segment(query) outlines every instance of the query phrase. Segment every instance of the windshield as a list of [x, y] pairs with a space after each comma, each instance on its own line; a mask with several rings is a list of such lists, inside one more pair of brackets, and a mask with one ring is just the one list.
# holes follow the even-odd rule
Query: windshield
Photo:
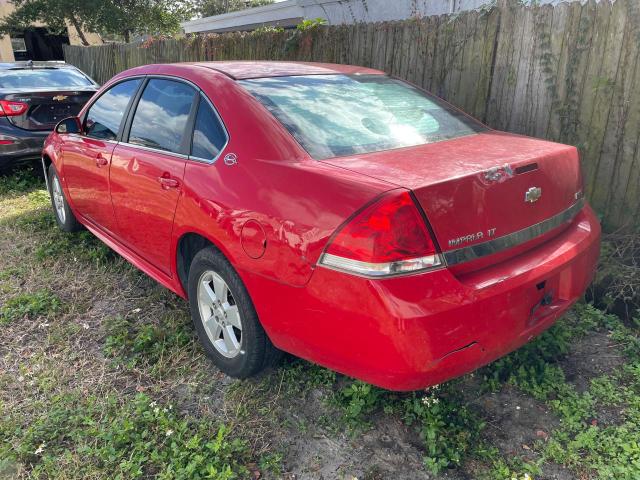
[[68, 88], [93, 86], [94, 84], [87, 77], [77, 70], [68, 68], [62, 69], [27, 69], [5, 70], [0, 74], [0, 88], [15, 88], [19, 89], [36, 88]]
[[313, 158], [322, 159], [421, 145], [468, 135], [484, 130], [483, 126], [436, 98], [402, 81], [379, 75], [356, 76], [338, 75], [314, 75], [252, 79], [239, 82], [271, 111], [274, 116], [284, 125]]

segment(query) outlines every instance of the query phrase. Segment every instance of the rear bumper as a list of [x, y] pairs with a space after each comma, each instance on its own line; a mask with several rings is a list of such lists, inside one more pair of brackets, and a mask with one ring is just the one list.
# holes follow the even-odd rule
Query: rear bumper
[[5, 118], [0, 118], [0, 139], [9, 139], [13, 143], [6, 145], [0, 145], [0, 169], [5, 169], [10, 168], [16, 165], [40, 158], [44, 142], [50, 132], [48, 131], [30, 131], [18, 128], [13, 125]]
[[[470, 274], [456, 276], [446, 269], [410, 276], [381, 280], [370, 280], [318, 267], [306, 288], [292, 288], [243, 274], [264, 326], [276, 346], [304, 358], [391, 390], [414, 390], [430, 386], [474, 370], [516, 349], [550, 327], [583, 293], [592, 280], [599, 254], [600, 226], [591, 208], [587, 205], [563, 232], [543, 244], [503, 262]], [[545, 296], [549, 304], [540, 304]]]

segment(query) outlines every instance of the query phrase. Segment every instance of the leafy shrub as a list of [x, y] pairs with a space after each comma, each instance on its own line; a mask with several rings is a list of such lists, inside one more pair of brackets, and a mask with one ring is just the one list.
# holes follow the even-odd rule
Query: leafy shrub
[[296, 29], [301, 32], [304, 32], [326, 25], [327, 23], [326, 19], [322, 18], [316, 18], [314, 19], [306, 19], [304, 20], [296, 26]]

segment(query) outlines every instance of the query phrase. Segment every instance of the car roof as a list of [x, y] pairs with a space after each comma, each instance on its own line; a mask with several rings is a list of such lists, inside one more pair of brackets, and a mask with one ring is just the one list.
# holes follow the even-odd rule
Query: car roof
[[18, 61], [16, 62], [8, 62], [0, 63], [0, 69], [23, 69], [32, 68], [36, 69], [49, 68], [76, 68], [62, 61]]
[[188, 65], [207, 68], [218, 71], [236, 80], [271, 77], [314, 75], [328, 75], [332, 74], [355, 75], [361, 75], [365, 74], [374, 75], [385, 75], [382, 71], [359, 66], [324, 63], [302, 62], [260, 61], [215, 61], [213, 62], [205, 62], [189, 63]]

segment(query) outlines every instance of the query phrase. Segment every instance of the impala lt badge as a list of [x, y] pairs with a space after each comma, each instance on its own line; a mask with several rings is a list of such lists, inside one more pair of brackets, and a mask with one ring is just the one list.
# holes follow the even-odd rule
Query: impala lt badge
[[492, 238], [496, 236], [497, 228], [489, 228], [486, 232], [482, 231], [465, 235], [459, 237], [454, 239], [450, 239], [448, 242], [448, 247], [458, 247], [462, 245], [480, 240], [487, 238]]
[[539, 187], [531, 187], [526, 191], [525, 196], [525, 202], [532, 203], [534, 203], [540, 199], [542, 194], [542, 189]]

